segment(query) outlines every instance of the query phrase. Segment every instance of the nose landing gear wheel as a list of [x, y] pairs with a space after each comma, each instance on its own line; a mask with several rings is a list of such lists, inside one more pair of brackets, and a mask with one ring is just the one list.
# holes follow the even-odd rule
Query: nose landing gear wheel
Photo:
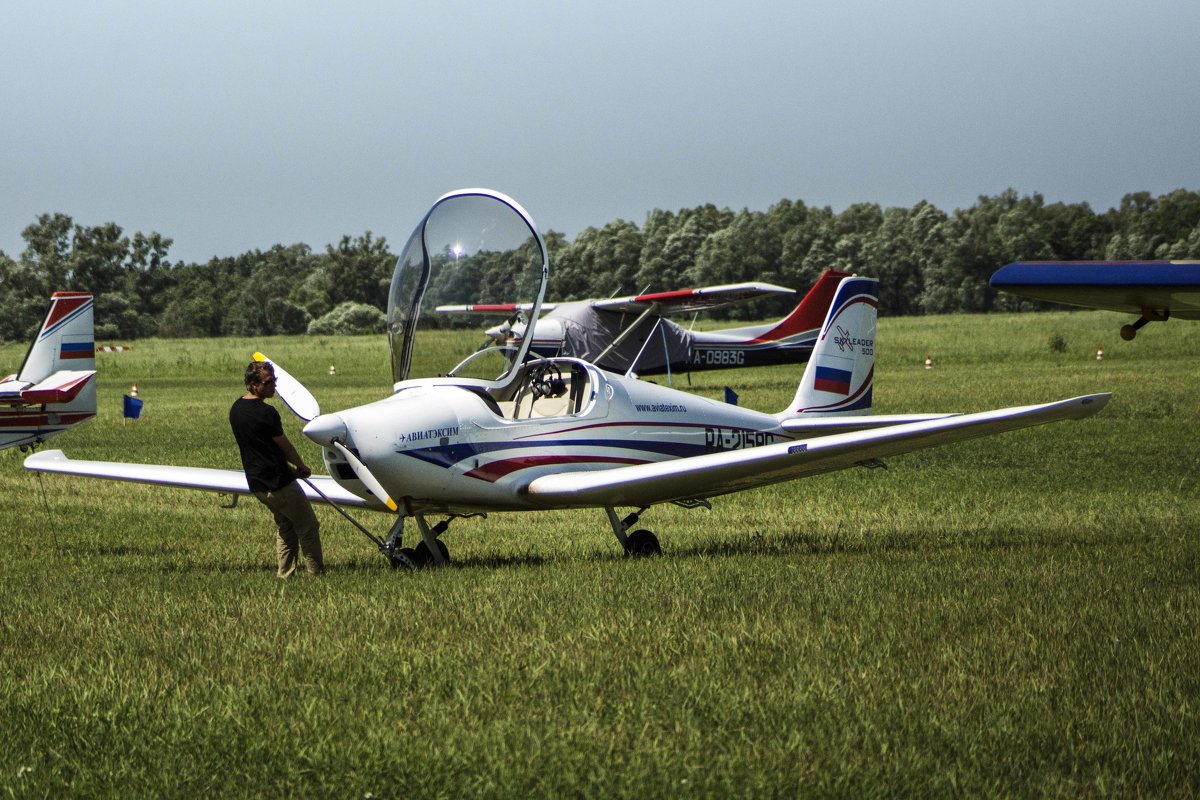
[[645, 529], [639, 529], [630, 534], [627, 541], [626, 550], [627, 555], [641, 557], [661, 555], [662, 551], [658, 540], [654, 533]]
[[418, 569], [417, 554], [415, 550], [411, 548], [402, 548], [388, 554], [389, 561], [394, 569], [403, 569], [412, 571]]
[[[414, 561], [418, 568], [437, 566], [429, 549], [423, 540], [414, 549]], [[435, 541], [444, 563], [449, 563], [449, 555], [447, 546], [440, 540]]]

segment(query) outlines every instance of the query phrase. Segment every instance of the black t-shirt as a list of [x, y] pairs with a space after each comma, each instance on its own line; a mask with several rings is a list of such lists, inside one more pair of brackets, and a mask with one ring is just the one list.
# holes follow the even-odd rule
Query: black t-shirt
[[275, 491], [294, 481], [295, 476], [279, 446], [272, 439], [283, 434], [280, 416], [274, 407], [260, 399], [239, 398], [232, 406], [229, 415], [229, 421], [239, 448], [244, 470], [250, 491]]

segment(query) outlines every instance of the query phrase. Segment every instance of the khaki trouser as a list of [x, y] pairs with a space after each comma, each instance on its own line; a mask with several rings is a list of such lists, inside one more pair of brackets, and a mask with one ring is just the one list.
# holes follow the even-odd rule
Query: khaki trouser
[[303, 553], [306, 569], [311, 574], [321, 574], [324, 570], [319, 532], [319, 523], [310, 503], [296, 480], [274, 492], [254, 492], [255, 497], [271, 510], [278, 529], [277, 544], [278, 578], [290, 577], [296, 570], [299, 550]]

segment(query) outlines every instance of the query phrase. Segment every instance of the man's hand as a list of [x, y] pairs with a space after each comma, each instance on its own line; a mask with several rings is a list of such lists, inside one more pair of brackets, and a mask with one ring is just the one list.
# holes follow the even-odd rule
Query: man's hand
[[299, 478], [308, 478], [312, 473], [292, 444], [285, 435], [273, 437], [273, 440], [280, 449], [289, 464], [294, 465], [293, 472]]

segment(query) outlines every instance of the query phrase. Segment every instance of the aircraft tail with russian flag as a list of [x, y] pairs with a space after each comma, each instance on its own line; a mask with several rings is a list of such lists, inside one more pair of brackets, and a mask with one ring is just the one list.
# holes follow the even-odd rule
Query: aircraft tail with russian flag
[[92, 294], [85, 292], [55, 292], [45, 319], [34, 340], [19, 371], [0, 381], [0, 449], [16, 446], [27, 449], [96, 415], [94, 307]]
[[850, 415], [860, 416], [871, 414], [879, 283], [877, 279], [849, 276], [841, 279], [829, 308], [793, 401], [779, 417], [786, 420], [801, 414], [807, 416]]
[[937, 420], [957, 414], [872, 414], [872, 404], [879, 283], [877, 279], [850, 276], [841, 279], [793, 400], [786, 410], [776, 415], [782, 429], [799, 438], [815, 437]]

